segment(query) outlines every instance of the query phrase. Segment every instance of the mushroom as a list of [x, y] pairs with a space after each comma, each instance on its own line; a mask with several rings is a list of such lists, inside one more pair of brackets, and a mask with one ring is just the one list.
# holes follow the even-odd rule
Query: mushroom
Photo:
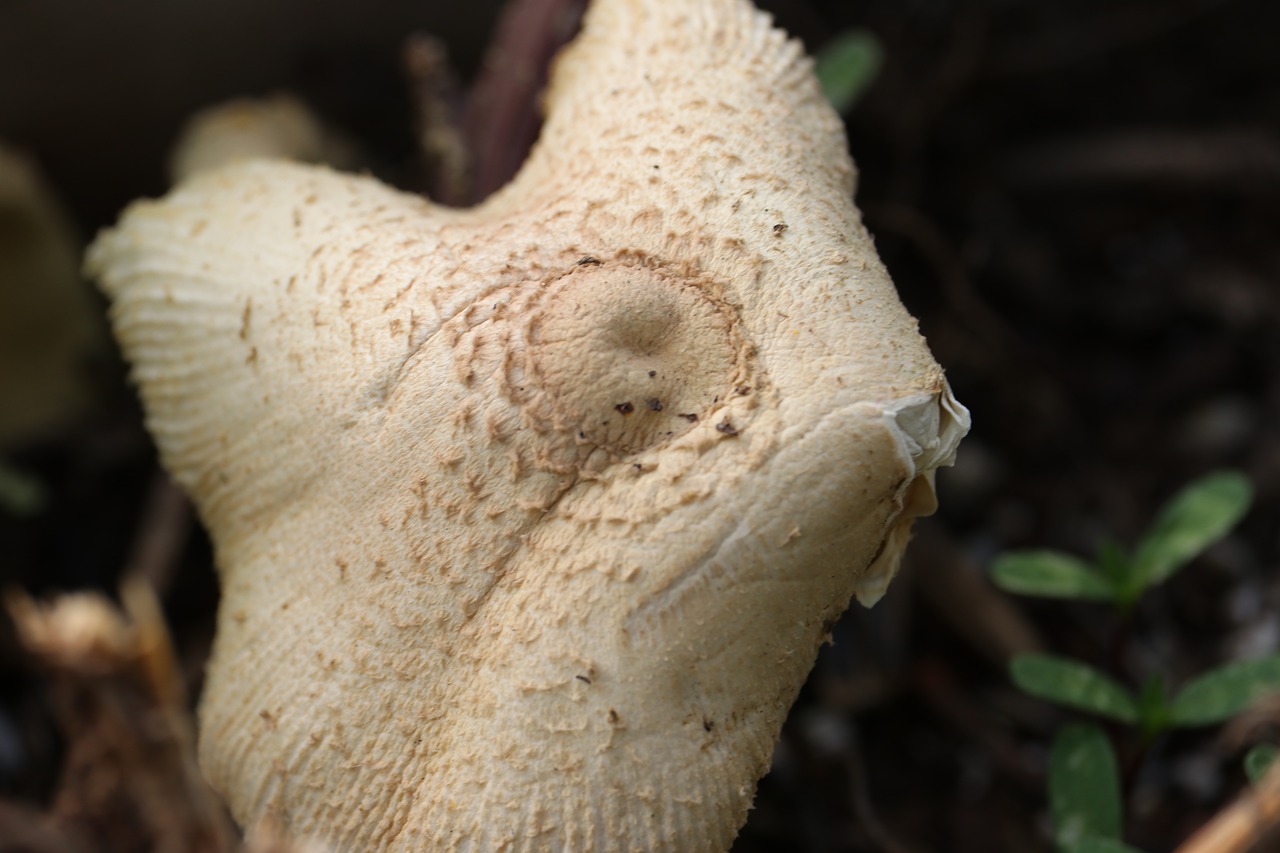
[[175, 183], [201, 172], [239, 161], [256, 158], [286, 158], [306, 162], [327, 163], [336, 167], [346, 167], [354, 161], [351, 145], [321, 122], [301, 101], [286, 93], [260, 98], [239, 98], [205, 108], [191, 117], [183, 128], [170, 159], [170, 173]]
[[896, 294], [851, 201], [854, 179], [840, 121], [824, 100], [801, 49], [744, 0], [598, 0], [553, 71], [542, 138], [514, 181], [474, 210], [447, 210], [365, 178], [284, 162], [251, 162], [195, 177], [158, 202], [136, 202], [90, 252], [165, 464], [192, 496], [215, 542], [224, 595], [200, 715], [199, 760], [242, 823], [270, 816], [287, 830], [347, 850], [726, 849], [742, 824], [785, 717], [826, 635], [853, 595], [871, 604], [894, 574], [913, 517], [934, 509], [933, 469], [950, 462], [969, 421]]

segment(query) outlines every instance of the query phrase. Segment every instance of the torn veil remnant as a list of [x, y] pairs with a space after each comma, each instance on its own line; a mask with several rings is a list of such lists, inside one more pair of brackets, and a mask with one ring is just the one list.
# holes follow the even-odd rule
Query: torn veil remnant
[[166, 464], [193, 497], [216, 543], [224, 596], [201, 716], [201, 764], [244, 823], [272, 814], [290, 833], [324, 839], [339, 849], [726, 849], [742, 823], [785, 716], [827, 631], [853, 595], [874, 600], [894, 572], [912, 517], [933, 510], [933, 468], [948, 463], [969, 422], [894, 291], [851, 202], [854, 178], [839, 120], [824, 101], [801, 50], [742, 0], [596, 0], [579, 37], [555, 65], [542, 137], [517, 179], [475, 210], [447, 210], [371, 181], [317, 167], [257, 162], [198, 176], [158, 202], [139, 202], [94, 247], [89, 263], [113, 301], [113, 318]]

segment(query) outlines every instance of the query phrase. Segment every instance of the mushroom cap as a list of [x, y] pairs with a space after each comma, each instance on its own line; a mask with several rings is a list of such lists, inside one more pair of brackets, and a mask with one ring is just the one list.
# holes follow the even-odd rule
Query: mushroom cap
[[176, 183], [196, 174], [243, 160], [262, 158], [281, 158], [346, 167], [353, 159], [350, 145], [330, 130], [300, 101], [287, 93], [260, 98], [239, 98], [205, 108], [190, 118], [182, 130], [170, 159], [169, 172]]
[[165, 463], [193, 497], [215, 541], [224, 597], [201, 715], [200, 762], [242, 823], [270, 815], [290, 832], [349, 849], [726, 849], [743, 822], [785, 716], [830, 626], [855, 594], [872, 602], [895, 572], [912, 517], [933, 511], [933, 469], [949, 462], [969, 422], [893, 288], [851, 201], [854, 178], [839, 119], [825, 102], [800, 48], [741, 0], [596, 0], [577, 39], [555, 64], [542, 137], [517, 179], [477, 209], [453, 210], [326, 168], [255, 161], [193, 178], [159, 202], [137, 202], [91, 252]]

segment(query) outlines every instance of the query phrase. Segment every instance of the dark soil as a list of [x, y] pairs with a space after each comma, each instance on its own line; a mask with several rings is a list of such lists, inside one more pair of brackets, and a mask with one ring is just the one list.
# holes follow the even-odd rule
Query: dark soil
[[[1280, 171], [1280, 5], [1266, 0], [981, 0], [777, 0], [766, 5], [813, 50], [844, 28], [868, 28], [884, 43], [886, 65], [848, 118], [850, 146], [861, 172], [858, 202], [898, 287], [975, 422], [955, 469], [939, 476], [941, 511], [922, 525], [900, 578], [875, 611], [853, 610], [836, 629], [787, 724], [736, 851], [1049, 851], [1043, 769], [1052, 731], [1073, 717], [1018, 694], [1004, 674], [1008, 655], [1035, 646], [1081, 657], [1138, 679], [1157, 672], [1175, 684], [1221, 661], [1276, 651], [1280, 637]], [[139, 0], [103, 5], [86, 1], [0, 5], [0, 135], [35, 154], [86, 235], [108, 223], [131, 198], [164, 191], [164, 153], [186, 114], [225, 97], [291, 88], [364, 143], [374, 173], [414, 190], [432, 185], [414, 146], [411, 88], [401, 68], [401, 44], [410, 31], [431, 32], [448, 44], [462, 79], [473, 79], [496, 14], [494, 2], [254, 3], [176, 4]], [[141, 548], [168, 555], [165, 609], [192, 686], [197, 688], [217, 598], [209, 547], [157, 479], [156, 460], [120, 363], [97, 365], [106, 393], [91, 418], [8, 456], [45, 484], [52, 499], [36, 518], [0, 517], [0, 582], [42, 593], [83, 588], [112, 589]], [[1111, 648], [1111, 618], [1103, 607], [1013, 599], [993, 590], [982, 572], [1008, 548], [1053, 547], [1089, 556], [1107, 535], [1131, 543], [1167, 497], [1196, 476], [1221, 467], [1243, 470], [1256, 488], [1255, 506], [1237, 531], [1140, 605], [1128, 643]], [[1280, 733], [1280, 721], [1258, 715], [1253, 726], [1183, 732], [1160, 742], [1131, 768], [1125, 840], [1147, 851], [1170, 851], [1243, 788], [1240, 758], [1249, 743]], [[39, 676], [19, 654], [6, 624], [0, 624], [0, 794], [38, 805], [51, 799], [63, 751]], [[1122, 758], [1134, 758], [1133, 740], [1115, 731]]]

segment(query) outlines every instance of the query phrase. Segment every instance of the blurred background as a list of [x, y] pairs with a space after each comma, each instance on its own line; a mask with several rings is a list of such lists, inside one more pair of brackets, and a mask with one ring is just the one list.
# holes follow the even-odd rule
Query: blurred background
[[[1073, 716], [1020, 693], [1005, 672], [1013, 654], [1040, 649], [1097, 661], [1114, 652], [1110, 613], [1104, 607], [1009, 597], [988, 582], [991, 561], [1011, 548], [1048, 547], [1090, 557], [1108, 537], [1132, 544], [1171, 494], [1200, 474], [1226, 467], [1244, 472], [1256, 491], [1252, 510], [1229, 536], [1139, 605], [1118, 666], [1137, 680], [1156, 672], [1175, 684], [1218, 663], [1277, 651], [1280, 627], [1280, 5], [1264, 0], [778, 0], [761, 3], [813, 52], [852, 29], [878, 44], [879, 68], [845, 117], [860, 178], [857, 200], [887, 266], [975, 423], [954, 470], [940, 472], [940, 513], [919, 525], [901, 577], [874, 611], [852, 610], [835, 629], [786, 727], [736, 851], [1049, 851], [1044, 768], [1052, 731]], [[27, 178], [0, 181], [0, 358], [0, 509], [0, 585], [44, 594], [85, 587], [113, 592], [127, 567], [156, 581], [189, 688], [198, 691], [217, 595], [208, 543], [159, 470], [124, 369], [101, 325], [105, 304], [80, 281], [42, 308], [22, 294], [23, 254], [45, 238], [73, 260], [46, 275], [74, 280], [74, 253], [132, 199], [166, 191], [170, 152], [186, 120], [199, 109], [236, 97], [291, 92], [342, 138], [355, 164], [399, 186], [462, 202], [482, 193], [521, 160], [536, 131], [536, 79], [556, 43], [571, 34], [579, 2], [532, 0], [522, 25], [499, 27], [499, 0], [172, 2], [168, 0], [8, 0], [0, 4], [0, 143], [24, 160]], [[1184, 731], [1158, 741], [1127, 777], [1126, 841], [1148, 851], [1171, 850], [1244, 788], [1240, 757], [1250, 743], [1280, 737], [1275, 710], [1227, 727]], [[0, 619], [0, 796], [38, 806], [54, 795], [63, 747], [40, 676]], [[450, 183], [448, 147], [431, 146], [433, 127], [476, 153], [464, 183]], [[54, 201], [27, 217], [36, 179]], [[31, 384], [61, 388], [57, 402], [32, 396]], [[38, 354], [53, 352], [49, 374], [35, 375]], [[510, 61], [483, 63], [495, 43]]]

